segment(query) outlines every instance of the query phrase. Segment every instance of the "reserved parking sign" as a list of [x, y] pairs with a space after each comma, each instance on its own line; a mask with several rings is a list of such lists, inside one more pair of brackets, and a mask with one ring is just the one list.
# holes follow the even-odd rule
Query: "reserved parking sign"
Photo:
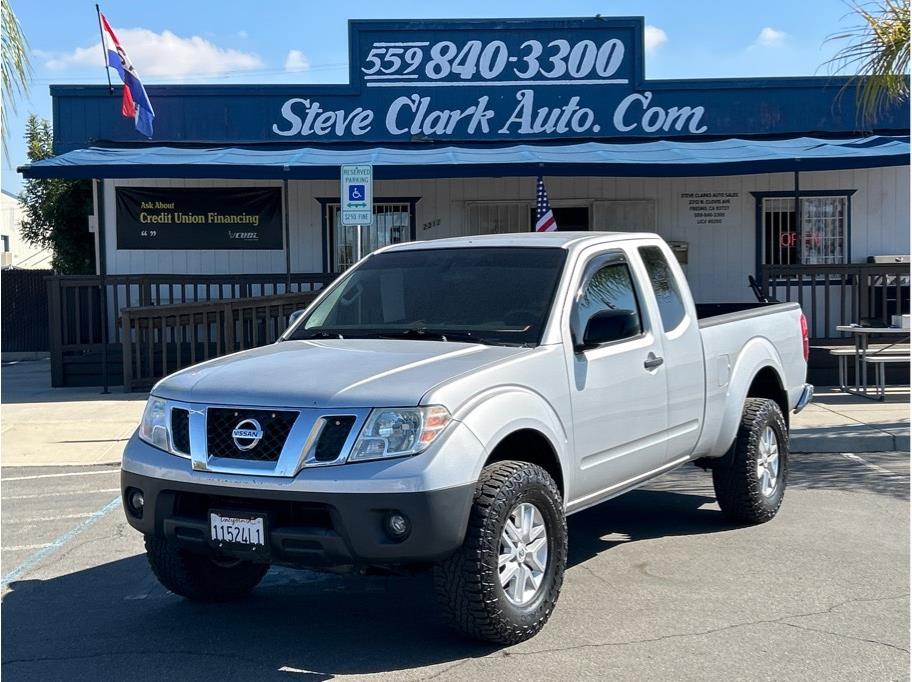
[[341, 212], [340, 223], [345, 226], [370, 225], [372, 221], [372, 165], [342, 165], [341, 170]]

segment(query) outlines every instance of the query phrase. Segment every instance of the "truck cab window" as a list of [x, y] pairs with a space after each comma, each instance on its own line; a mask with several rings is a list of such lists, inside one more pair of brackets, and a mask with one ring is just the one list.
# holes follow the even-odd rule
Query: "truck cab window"
[[669, 331], [676, 328], [685, 317], [685, 310], [682, 297], [676, 280], [660, 248], [651, 246], [638, 248], [647, 271], [652, 288], [656, 298], [664, 330]]
[[588, 322], [595, 314], [606, 310], [627, 311], [635, 314], [638, 322], [636, 330], [631, 330], [630, 337], [638, 336], [642, 329], [642, 319], [630, 271], [626, 262], [612, 262], [598, 269], [587, 282], [576, 304], [574, 316], [574, 328], [578, 339], [582, 338]]

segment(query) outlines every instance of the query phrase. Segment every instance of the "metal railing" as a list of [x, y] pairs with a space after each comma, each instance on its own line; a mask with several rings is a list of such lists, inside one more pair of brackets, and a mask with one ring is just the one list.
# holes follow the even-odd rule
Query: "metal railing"
[[889, 326], [893, 314], [908, 314], [910, 297], [910, 270], [908, 264], [849, 264], [845, 265], [763, 265], [761, 272], [761, 287], [768, 297], [783, 302], [798, 302], [806, 315], [811, 338], [817, 340], [844, 339], [845, 334], [836, 330], [836, 326], [857, 323], [867, 320], [879, 320]]
[[102, 311], [101, 280], [100, 276], [55, 276], [47, 278], [49, 334], [52, 386], [101, 385], [105, 361], [111, 385], [121, 384], [123, 335], [120, 314], [125, 308], [195, 303], [208, 303], [234, 299], [317, 292], [336, 276], [325, 273], [269, 273], [237, 275], [187, 275], [179, 274], [107, 275], [105, 291], [106, 309]]
[[304, 292], [207, 302], [126, 308], [121, 311], [121, 328], [123, 344], [123, 383], [126, 391], [149, 387], [158, 379], [180, 369], [214, 357], [275, 342], [288, 326], [289, 317], [294, 311], [304, 308], [316, 297], [316, 293]]

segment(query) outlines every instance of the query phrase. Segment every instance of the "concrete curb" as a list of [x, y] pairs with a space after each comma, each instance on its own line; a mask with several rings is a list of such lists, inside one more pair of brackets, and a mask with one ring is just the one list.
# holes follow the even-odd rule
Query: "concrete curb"
[[847, 452], [864, 453], [910, 451], [910, 437], [908, 431], [901, 433], [892, 433], [868, 427], [862, 426], [858, 428], [823, 427], [819, 428], [802, 428], [793, 430], [790, 439], [790, 451], [798, 453], [814, 453]]

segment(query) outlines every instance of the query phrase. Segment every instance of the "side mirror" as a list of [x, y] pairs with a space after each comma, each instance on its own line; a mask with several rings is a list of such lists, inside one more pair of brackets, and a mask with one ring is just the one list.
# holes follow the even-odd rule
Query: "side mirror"
[[638, 313], [634, 310], [620, 309], [598, 311], [587, 322], [582, 344], [577, 344], [577, 350], [585, 350], [606, 343], [638, 335], [641, 331]]
[[287, 328], [292, 327], [304, 314], [305, 310], [301, 309], [293, 312], [290, 314]]

